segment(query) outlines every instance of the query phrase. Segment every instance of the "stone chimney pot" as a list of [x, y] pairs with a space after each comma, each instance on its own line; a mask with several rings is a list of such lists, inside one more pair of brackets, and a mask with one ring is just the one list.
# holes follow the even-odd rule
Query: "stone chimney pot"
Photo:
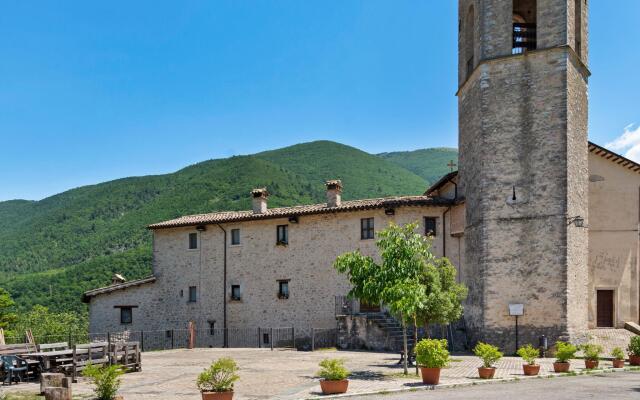
[[339, 207], [341, 204], [341, 195], [343, 186], [341, 180], [329, 180], [324, 184], [326, 185], [327, 207], [331, 208], [335, 207]]
[[267, 199], [269, 194], [266, 188], [256, 188], [251, 191], [253, 214], [261, 214], [267, 212]]

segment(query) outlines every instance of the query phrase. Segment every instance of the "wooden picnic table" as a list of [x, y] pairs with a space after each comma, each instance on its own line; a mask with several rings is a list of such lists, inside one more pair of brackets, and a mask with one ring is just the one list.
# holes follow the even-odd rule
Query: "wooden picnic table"
[[[43, 371], [50, 371], [59, 364], [66, 362], [71, 361], [73, 356], [73, 349], [66, 349], [62, 350], [43, 352], [32, 352], [20, 355], [20, 357], [27, 359], [35, 359], [39, 361], [41, 365]], [[88, 349], [77, 349], [76, 352], [78, 354], [84, 354], [88, 353]]]

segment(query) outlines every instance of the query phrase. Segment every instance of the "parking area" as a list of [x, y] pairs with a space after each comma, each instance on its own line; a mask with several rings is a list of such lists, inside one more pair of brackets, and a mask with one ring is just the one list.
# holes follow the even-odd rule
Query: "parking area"
[[[142, 372], [125, 374], [120, 392], [126, 400], [147, 399], [197, 399], [199, 394], [195, 385], [196, 376], [215, 359], [225, 356], [234, 358], [239, 365], [241, 379], [236, 385], [236, 399], [302, 399], [320, 395], [318, 381], [315, 377], [319, 362], [325, 358], [343, 358], [351, 372], [349, 393], [366, 393], [374, 391], [393, 391], [423, 387], [420, 378], [413, 375], [403, 377], [397, 354], [351, 351], [341, 351], [331, 350], [311, 352], [300, 352], [293, 350], [246, 349], [182, 349], [143, 353]], [[443, 370], [441, 384], [448, 385], [479, 382], [476, 369], [481, 363], [478, 358], [469, 356], [454, 356], [450, 368]], [[513, 357], [505, 357], [497, 365], [496, 379], [526, 379], [522, 373], [522, 359]], [[37, 392], [39, 387], [35, 382], [3, 387], [5, 391]], [[74, 387], [74, 395], [88, 395], [92, 392], [88, 384], [81, 380]], [[540, 360], [542, 375], [553, 375], [552, 359]], [[583, 360], [574, 360], [571, 368], [580, 373], [584, 367]], [[611, 362], [603, 361], [600, 367], [611, 368]]]

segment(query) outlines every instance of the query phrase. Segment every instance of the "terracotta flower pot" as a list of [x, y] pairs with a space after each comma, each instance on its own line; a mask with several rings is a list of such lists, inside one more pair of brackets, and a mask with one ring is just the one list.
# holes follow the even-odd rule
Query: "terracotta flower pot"
[[635, 366], [640, 366], [640, 355], [629, 355], [629, 361], [630, 365]]
[[564, 373], [569, 372], [570, 367], [570, 363], [568, 362], [554, 362], [553, 364], [554, 368], [554, 372], [559, 373]]
[[226, 391], [224, 392], [201, 392], [202, 398], [202, 400], [232, 400], [234, 392], [232, 391]]
[[478, 369], [479, 375], [481, 379], [491, 379], [494, 377], [496, 369], [495, 367], [488, 368], [484, 367], [479, 367]]
[[523, 367], [524, 375], [529, 376], [534, 376], [539, 374], [540, 366], [541, 365], [537, 365], [523, 364]]
[[585, 358], [585, 367], [588, 369], [594, 369], [598, 367], [599, 363], [599, 361], [597, 360], [586, 360]]
[[431, 368], [421, 367], [422, 382], [425, 384], [433, 385], [437, 385], [439, 382], [441, 370], [441, 368]]
[[624, 368], [625, 365], [625, 361], [623, 360], [619, 360], [615, 359], [611, 362], [613, 362], [613, 368]]
[[321, 379], [320, 384], [323, 394], [327, 395], [328, 394], [339, 394], [347, 392], [348, 386], [349, 381], [346, 379], [337, 381], [333, 380], [329, 380]]

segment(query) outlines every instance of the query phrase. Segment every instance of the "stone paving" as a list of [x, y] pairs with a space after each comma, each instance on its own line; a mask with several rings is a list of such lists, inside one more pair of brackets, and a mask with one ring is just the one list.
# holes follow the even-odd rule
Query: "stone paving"
[[[195, 380], [198, 373], [216, 359], [225, 356], [233, 357], [239, 365], [241, 378], [236, 385], [236, 399], [275, 399], [286, 400], [310, 398], [320, 395], [318, 379], [314, 377], [321, 359], [337, 357], [343, 358], [351, 372], [349, 393], [354, 394], [378, 391], [392, 391], [425, 388], [417, 376], [403, 377], [397, 354], [332, 350], [312, 352], [299, 352], [292, 350], [244, 349], [197, 349], [193, 350], [174, 350], [143, 353], [143, 372], [125, 374], [120, 392], [126, 400], [149, 399], [198, 399], [199, 394], [195, 386]], [[453, 356], [454, 361], [449, 368], [442, 371], [442, 386], [484, 382], [477, 378], [477, 367], [481, 365], [479, 358], [466, 356]], [[522, 360], [514, 357], [505, 357], [497, 364], [496, 379], [525, 378], [522, 372]], [[28, 383], [3, 388], [7, 391], [38, 391], [38, 384]], [[88, 397], [91, 392], [89, 385], [81, 380], [74, 388], [74, 394]], [[553, 375], [552, 359], [540, 360], [542, 376]], [[584, 368], [583, 360], [574, 360], [571, 368], [580, 373]], [[601, 367], [611, 368], [610, 361], [602, 361]]]

